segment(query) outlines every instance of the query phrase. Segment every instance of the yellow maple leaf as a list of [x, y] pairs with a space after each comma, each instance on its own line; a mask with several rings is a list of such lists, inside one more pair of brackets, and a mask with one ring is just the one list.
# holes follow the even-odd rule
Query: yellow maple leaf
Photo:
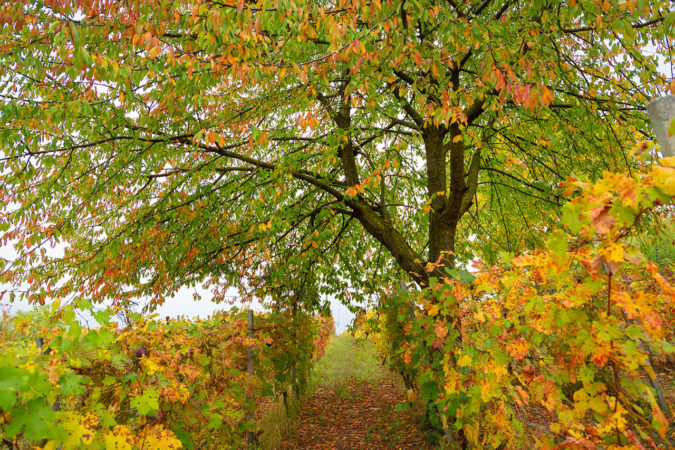
[[183, 447], [180, 441], [171, 431], [166, 429], [160, 424], [152, 426], [146, 426], [137, 438], [136, 443], [139, 448], [166, 449], [179, 449]]
[[[655, 186], [662, 190], [665, 194], [670, 195], [675, 195], [675, 168], [669, 167], [655, 167], [652, 171], [650, 175], [651, 180], [654, 182]], [[673, 164], [671, 161], [669, 164]]]
[[64, 443], [64, 448], [79, 448], [91, 444], [97, 432], [98, 419], [94, 414], [88, 413], [81, 414], [73, 411], [63, 412], [65, 418], [62, 422], [62, 426], [68, 434], [68, 438]]
[[483, 379], [480, 383], [479, 387], [481, 399], [485, 402], [489, 400], [492, 396], [492, 390], [493, 388], [491, 384], [487, 379]]
[[146, 357], [141, 359], [141, 364], [146, 370], [148, 374], [152, 375], [160, 371], [163, 367], [159, 364], [152, 358], [150, 358]]
[[623, 431], [626, 427], [627, 421], [625, 417], [624, 417], [627, 411], [619, 402], [616, 406], [616, 410], [605, 420], [601, 427], [597, 428], [600, 434], [608, 434], [616, 430]]
[[111, 431], [104, 431], [104, 443], [106, 449], [123, 450], [130, 450], [133, 448], [134, 438], [129, 429], [129, 428], [123, 425], [118, 425]]
[[457, 365], [461, 367], [469, 366], [472, 362], [472, 358], [471, 356], [467, 354], [463, 354], [457, 361]]
[[459, 390], [460, 383], [459, 374], [456, 370], [450, 369], [446, 374], [446, 382], [444, 388], [447, 394], [452, 394]]
[[594, 349], [591, 359], [598, 367], [602, 367], [608, 362], [609, 356], [612, 351], [611, 344], [608, 342], [600, 342]]
[[622, 244], [618, 242], [611, 242], [601, 250], [601, 253], [605, 258], [608, 262], [622, 262], [624, 259], [624, 248]]

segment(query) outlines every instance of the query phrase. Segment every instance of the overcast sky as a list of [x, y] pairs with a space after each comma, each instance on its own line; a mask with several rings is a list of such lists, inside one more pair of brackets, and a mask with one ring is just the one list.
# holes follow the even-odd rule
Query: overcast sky
[[[230, 305], [226, 303], [217, 304], [210, 301], [211, 296], [209, 292], [200, 288], [198, 290], [203, 299], [196, 302], [193, 298], [193, 290], [185, 288], [179, 291], [175, 296], [166, 299], [165, 303], [155, 311], [161, 319], [167, 316], [173, 317], [182, 316], [204, 318], [216, 311], [225, 309], [226, 310], [230, 309]], [[349, 325], [355, 316], [346, 307], [338, 301], [333, 299], [331, 302], [331, 308], [336, 327], [336, 332], [340, 335]], [[10, 304], [6, 295], [0, 303], [0, 310], [8, 309], [11, 312], [30, 309], [31, 307], [28, 303], [17, 301]], [[7, 259], [13, 258], [14, 254], [13, 249], [6, 247], [0, 247], [0, 257]], [[257, 310], [263, 310], [259, 303], [255, 303], [251, 306]], [[0, 291], [11, 288], [9, 285], [0, 284]], [[232, 290], [231, 295], [236, 296], [237, 292]]]

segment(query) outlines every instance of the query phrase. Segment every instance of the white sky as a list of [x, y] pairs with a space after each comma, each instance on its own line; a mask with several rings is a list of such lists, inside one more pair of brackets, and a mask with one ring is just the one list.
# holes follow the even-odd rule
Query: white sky
[[[210, 301], [211, 296], [209, 292], [203, 289], [199, 290], [202, 297], [201, 301], [194, 301], [193, 296], [193, 289], [183, 288], [175, 296], [166, 299], [165, 303], [156, 309], [155, 313], [162, 319], [167, 316], [174, 318], [182, 315], [191, 318], [195, 317], [204, 318], [216, 311], [230, 309], [230, 305], [226, 303], [217, 304]], [[336, 331], [339, 335], [349, 326], [354, 317], [352, 312], [338, 300], [331, 299], [331, 308], [335, 323]], [[24, 301], [17, 301], [10, 303], [6, 296], [0, 303], [0, 310], [8, 310], [9, 312], [24, 311], [31, 309], [31, 305]], [[6, 258], [11, 257], [14, 252], [11, 248], [0, 247], [0, 257]], [[252, 308], [256, 310], [263, 310], [259, 303], [253, 303]], [[0, 284], [0, 291], [10, 288], [10, 285]], [[231, 290], [233, 296], [237, 294], [236, 290]]]

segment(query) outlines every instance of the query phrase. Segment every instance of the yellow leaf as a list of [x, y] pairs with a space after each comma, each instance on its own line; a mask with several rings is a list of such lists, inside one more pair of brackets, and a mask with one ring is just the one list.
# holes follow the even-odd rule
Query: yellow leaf
[[459, 359], [457, 362], [457, 366], [464, 367], [468, 366], [472, 363], [472, 359], [471, 356], [467, 354], [463, 354]]
[[162, 49], [158, 46], [154, 46], [149, 52], [149, 54], [150, 58], [154, 59], [159, 53], [161, 50]]
[[457, 371], [451, 369], [446, 375], [446, 383], [444, 387], [445, 391], [449, 394], [454, 394], [452, 393], [457, 392], [460, 385], [460, 377]]
[[601, 250], [601, 254], [605, 256], [605, 259], [609, 262], [622, 262], [624, 259], [624, 249], [622, 244], [617, 242], [611, 242], [610, 244]]
[[141, 359], [141, 365], [146, 369], [147, 373], [151, 375], [158, 372], [162, 369], [162, 366], [158, 364], [153, 359], [148, 357], [145, 357]]
[[489, 400], [492, 396], [491, 394], [493, 389], [492, 385], [491, 384], [488, 380], [484, 379], [479, 383], [479, 388], [481, 399], [485, 402]]
[[299, 78], [302, 83], [307, 83], [308, 79], [306, 72], [303, 67], [303, 69], [299, 69]]
[[62, 423], [63, 428], [68, 432], [68, 438], [64, 443], [65, 448], [79, 448], [91, 444], [96, 433], [96, 427], [98, 424], [98, 420], [96, 416], [90, 413], [81, 414], [73, 411], [63, 412], [66, 419]]
[[[650, 175], [655, 185], [666, 194], [671, 196], [675, 195], [675, 168], [667, 167], [654, 167]], [[675, 166], [675, 162], [671, 163]]]
[[621, 403], [617, 403], [615, 411], [603, 422], [602, 426], [598, 430], [601, 434], [613, 432], [615, 430], [623, 431], [626, 427], [627, 421], [624, 416], [627, 411], [622, 405]]
[[447, 326], [443, 323], [437, 323], [435, 329], [435, 333], [437, 337], [442, 339], [443, 338], [448, 334], [448, 330]]
[[130, 450], [133, 448], [134, 438], [128, 427], [121, 425], [117, 425], [112, 431], [104, 430], [104, 443], [106, 449], [125, 450]]
[[529, 348], [528, 342], [523, 339], [519, 339], [508, 344], [507, 349], [509, 353], [513, 358], [517, 360], [521, 360], [527, 355]]
[[592, 362], [599, 367], [603, 367], [608, 361], [609, 357], [612, 352], [612, 348], [609, 342], [601, 342], [596, 345], [593, 351], [593, 355], [591, 357]]

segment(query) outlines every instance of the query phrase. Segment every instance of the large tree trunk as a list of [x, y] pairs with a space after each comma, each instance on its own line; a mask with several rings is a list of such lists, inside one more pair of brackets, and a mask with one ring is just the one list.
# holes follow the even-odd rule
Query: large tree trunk
[[446, 149], [443, 141], [446, 133], [437, 127], [426, 128], [423, 135], [426, 157], [427, 191], [430, 206], [429, 215], [429, 261], [440, 266], [450, 266], [454, 265], [450, 252], [454, 252], [454, 238], [448, 227], [449, 210], [447, 186]]
[[[455, 268], [455, 253], [456, 235], [460, 219], [468, 210], [476, 193], [478, 174], [480, 167], [480, 154], [478, 150], [473, 155], [469, 171], [465, 171], [465, 156], [466, 150], [459, 127], [455, 124], [446, 130], [435, 127], [427, 127], [423, 133], [426, 155], [427, 186], [430, 205], [429, 218], [429, 262], [436, 265], [438, 274], [443, 276], [445, 268]], [[448, 169], [450, 181], [449, 190], [447, 185]], [[444, 142], [447, 135], [448, 142]], [[447, 158], [449, 152], [449, 165]]]
[[[407, 103], [404, 108], [419, 127], [425, 150], [427, 185], [427, 194], [429, 201], [428, 259], [418, 254], [400, 232], [387, 220], [382, 212], [358, 197], [345, 199], [346, 204], [368, 233], [380, 242], [391, 254], [403, 270], [422, 288], [428, 287], [430, 276], [440, 278], [446, 275], [446, 269], [455, 267], [456, 262], [455, 253], [456, 235], [459, 222], [470, 206], [476, 191], [478, 175], [480, 168], [480, 153], [477, 149], [472, 156], [469, 171], [465, 170], [466, 149], [459, 126], [455, 123], [449, 126], [430, 124]], [[317, 98], [327, 111], [339, 129], [348, 130], [351, 125], [351, 108], [346, 89], [349, 80], [348, 73], [344, 72], [345, 78], [337, 94], [340, 103], [333, 104], [324, 96], [319, 94]], [[358, 148], [349, 140], [340, 147], [339, 154], [347, 186], [356, 186], [361, 182], [356, 161]], [[467, 125], [482, 113], [482, 102], [477, 102], [466, 111]], [[431, 263], [432, 269], [428, 272], [426, 262]]]

